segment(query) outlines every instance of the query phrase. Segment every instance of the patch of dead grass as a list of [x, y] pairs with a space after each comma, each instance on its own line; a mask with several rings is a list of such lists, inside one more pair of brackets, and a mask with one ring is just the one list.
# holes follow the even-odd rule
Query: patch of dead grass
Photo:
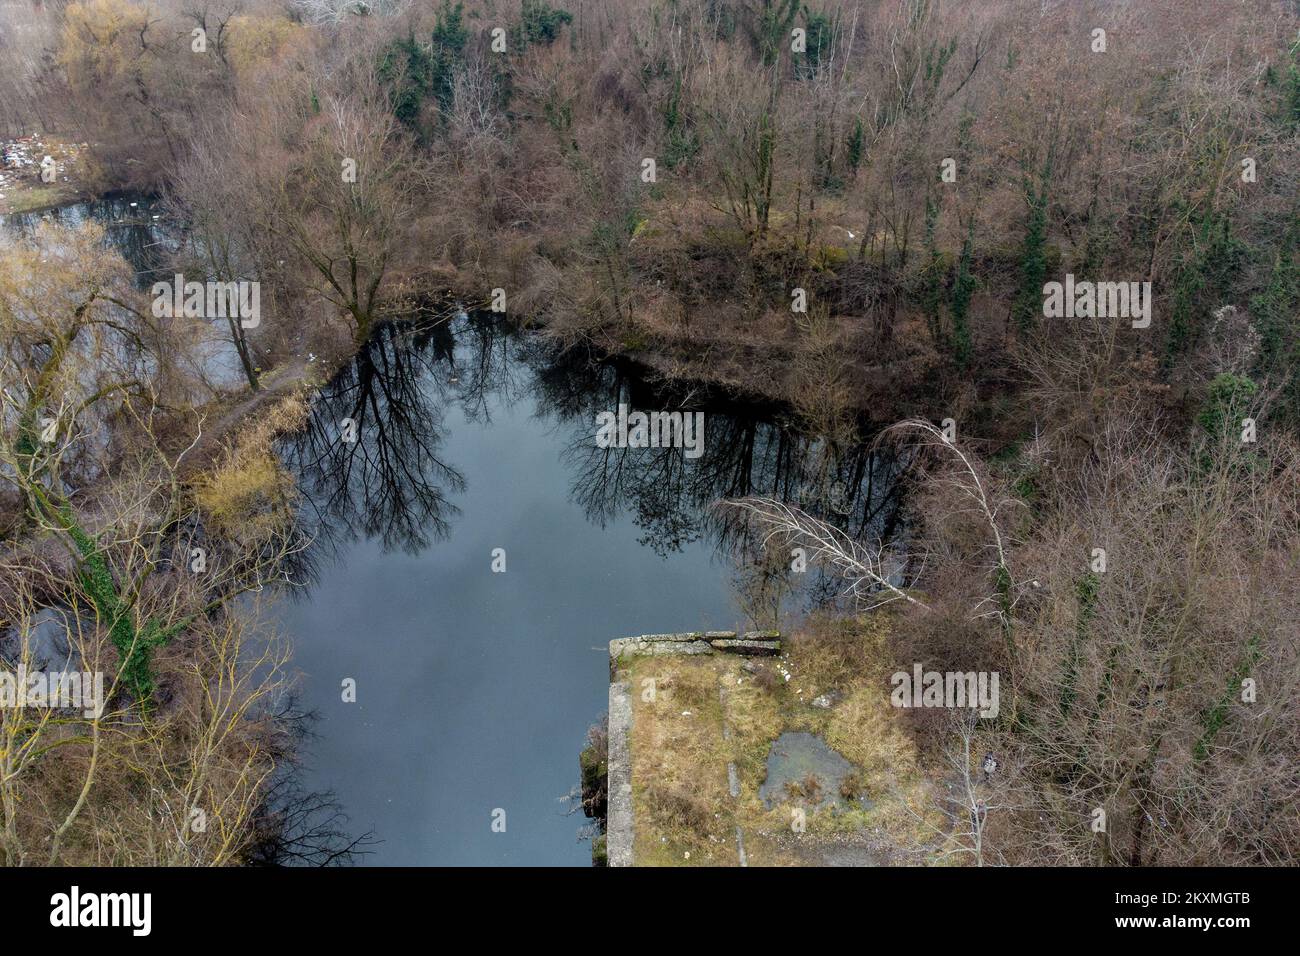
[[722, 717], [715, 658], [642, 657], [634, 659], [627, 670], [634, 715], [630, 743], [635, 824], [634, 856], [639, 865], [733, 865], [737, 864], [722, 731]]

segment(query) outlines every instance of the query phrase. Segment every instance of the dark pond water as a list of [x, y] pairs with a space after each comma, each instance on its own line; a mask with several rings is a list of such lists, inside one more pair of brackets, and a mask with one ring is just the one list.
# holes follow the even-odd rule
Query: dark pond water
[[[149, 196], [132, 194], [0, 217], [0, 225], [14, 235], [32, 237], [42, 223], [75, 228], [91, 220], [103, 227], [106, 241], [124, 258], [134, 271], [136, 286], [146, 293], [155, 281], [172, 279], [172, 271], [168, 266], [170, 255], [184, 242], [184, 233], [170, 221], [162, 205]], [[238, 359], [221, 325], [214, 323], [210, 340], [195, 345], [195, 371], [218, 389], [241, 385], [243, 375]]]
[[[557, 354], [539, 337], [491, 320], [463, 316], [387, 327], [317, 395], [308, 427], [281, 447], [302, 491], [302, 525], [314, 542], [290, 576], [299, 587], [275, 605], [272, 622], [293, 642], [301, 707], [317, 715], [298, 787], [334, 793], [352, 835], [373, 834], [369, 864], [589, 865], [589, 845], [577, 839], [583, 816], [571, 813], [585, 731], [607, 708], [608, 640], [637, 633], [762, 626], [835, 596], [839, 583], [810, 575], [767, 574], [756, 566], [754, 540], [710, 506], [720, 498], [764, 494], [799, 501], [855, 534], [889, 532], [897, 518], [895, 463], [858, 447], [838, 456], [791, 428], [778, 409], [728, 399], [704, 389], [659, 390], [636, 368]], [[28, 233], [43, 219], [71, 223], [96, 218], [148, 288], [178, 238], [144, 197], [99, 202], [8, 219], [7, 228]], [[595, 444], [597, 413], [616, 411], [620, 403], [642, 410], [697, 410], [706, 413], [702, 454], [689, 458], [684, 448], [602, 449]], [[227, 346], [209, 361], [239, 383], [233, 351]], [[356, 703], [343, 702], [342, 683], [355, 680]], [[344, 419], [355, 424], [355, 442], [343, 441]], [[493, 572], [495, 549], [504, 551], [505, 572]], [[505, 811], [505, 832], [493, 832], [497, 810]]]
[[[304, 594], [282, 607], [278, 623], [294, 639], [304, 702], [320, 716], [306, 785], [334, 791], [355, 832], [372, 831], [381, 842], [364, 862], [388, 864], [589, 864], [589, 847], [575, 836], [584, 818], [567, 814], [586, 728], [607, 709], [608, 640], [636, 633], [748, 627], [753, 606], [737, 597], [747, 538], [709, 507], [719, 498], [761, 493], [818, 502], [854, 531], [885, 527], [894, 518], [893, 465], [859, 449], [836, 460], [766, 411], [705, 393], [658, 393], [633, 368], [557, 357], [538, 336], [466, 316], [414, 330], [389, 327], [319, 395], [309, 428], [283, 448], [305, 494], [305, 518], [315, 536]], [[595, 442], [596, 415], [622, 403], [645, 410], [685, 408], [705, 411], [703, 454], [689, 459], [683, 449], [600, 449]], [[345, 418], [356, 423], [355, 444], [340, 438]], [[344, 703], [341, 684], [356, 681], [356, 703]], [[495, 810], [505, 810], [506, 832], [491, 829]], [[504, 550], [506, 571], [492, 571], [494, 549]]]
[[144, 289], [161, 274], [169, 250], [174, 248], [179, 238], [168, 226], [161, 208], [147, 196], [129, 195], [0, 217], [5, 228], [18, 235], [31, 236], [42, 222], [65, 226], [77, 226], [89, 221], [94, 221], [104, 227], [106, 238], [136, 271], [137, 283]]

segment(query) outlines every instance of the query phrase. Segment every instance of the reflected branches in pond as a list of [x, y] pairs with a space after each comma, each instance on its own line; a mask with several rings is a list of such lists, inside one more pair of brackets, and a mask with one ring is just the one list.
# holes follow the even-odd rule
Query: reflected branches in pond
[[331, 791], [308, 790], [301, 782], [302, 769], [300, 758], [312, 738], [316, 715], [299, 711], [291, 695], [273, 719], [280, 731], [278, 748], [274, 754], [276, 766], [254, 817], [256, 841], [248, 853], [246, 866], [305, 866], [318, 867], [351, 865], [377, 843], [372, 831], [353, 836], [349, 820]]
[[105, 241], [133, 267], [136, 287], [145, 291], [157, 278], [171, 278], [166, 274], [169, 257], [183, 242], [182, 229], [165, 215], [160, 204], [147, 195], [117, 195], [93, 201], [0, 216], [4, 228], [18, 235], [31, 238], [42, 223], [74, 227], [93, 221], [104, 227]]
[[[646, 382], [613, 365], [591, 366], [570, 365], [537, 380], [545, 398], [559, 400], [543, 406], [560, 420], [575, 423], [574, 436], [562, 454], [573, 475], [573, 497], [591, 521], [603, 526], [626, 511], [645, 532], [642, 542], [664, 556], [693, 541], [711, 537], [721, 553], [755, 556], [755, 537], [739, 515], [710, 509], [714, 500], [760, 495], [799, 504], [802, 509], [829, 522], [851, 536], [889, 539], [895, 532], [900, 517], [898, 487], [907, 463], [884, 448], [860, 443], [839, 451], [823, 441], [803, 434], [775, 414], [763, 418], [750, 406], [693, 391], [685, 395], [649, 390]], [[597, 414], [618, 408], [621, 403], [634, 410], [705, 411], [704, 439], [697, 458], [689, 456], [684, 448], [599, 447], [595, 439]]]
[[[465, 487], [460, 473], [440, 456], [444, 410], [454, 402], [469, 421], [487, 423], [492, 410], [532, 395], [538, 417], [563, 428], [570, 438], [560, 454], [571, 475], [571, 496], [591, 522], [603, 527], [626, 513], [643, 532], [639, 542], [664, 557], [702, 539], [739, 562], [760, 560], [757, 538], [740, 516], [711, 508], [715, 500], [760, 495], [796, 504], [854, 537], [890, 538], [899, 522], [898, 478], [906, 466], [886, 448], [859, 443], [843, 451], [802, 433], [781, 409], [738, 400], [697, 387], [668, 388], [632, 363], [603, 360], [579, 349], [561, 350], [542, 337], [519, 332], [497, 317], [459, 313], [452, 319], [433, 317], [379, 327], [365, 349], [323, 389], [307, 429], [286, 445], [286, 458], [298, 472], [310, 516], [325, 537], [366, 535], [413, 553], [446, 536], [456, 511], [446, 498]], [[705, 426], [697, 458], [682, 447], [652, 448], [601, 447], [596, 443], [597, 416], [622, 405], [640, 411], [704, 412]]]
[[519, 335], [502, 320], [488, 315], [470, 315], [460, 312], [454, 322], [445, 325], [454, 347], [447, 356], [448, 367], [443, 375], [451, 393], [467, 421], [487, 424], [491, 419], [491, 398], [499, 397], [509, 404], [526, 394], [525, 385], [519, 380], [530, 372], [530, 347], [539, 337]]
[[448, 497], [465, 489], [462, 473], [439, 455], [445, 437], [444, 411], [454, 403], [469, 421], [488, 422], [493, 401], [524, 394], [517, 377], [529, 370], [517, 352], [529, 339], [515, 335], [502, 321], [457, 311], [453, 314], [425, 308], [409, 320], [379, 325], [361, 351], [321, 390], [306, 428], [283, 443], [281, 456], [297, 476], [305, 502], [303, 520], [318, 537], [336, 544], [362, 536], [380, 538], [386, 550], [399, 549], [415, 554], [449, 534], [451, 520], [459, 513]]
[[446, 496], [464, 488], [462, 475], [438, 456], [443, 439], [443, 383], [433, 371], [440, 363], [449, 365], [452, 348], [446, 323], [432, 323], [414, 328], [395, 324], [381, 325], [360, 352], [321, 391], [306, 427], [283, 444], [282, 455], [297, 475], [305, 503], [303, 521], [314, 526], [316, 537], [338, 543], [361, 536], [379, 538], [385, 549], [400, 549], [413, 554], [447, 535], [455, 509]]

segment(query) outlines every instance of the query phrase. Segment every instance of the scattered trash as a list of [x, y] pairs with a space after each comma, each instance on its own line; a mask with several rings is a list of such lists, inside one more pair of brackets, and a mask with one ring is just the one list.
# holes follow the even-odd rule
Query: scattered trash
[[19, 190], [75, 181], [81, 153], [88, 149], [88, 144], [66, 143], [55, 140], [48, 141], [36, 135], [0, 142], [0, 191], [0, 200], [12, 199], [17, 201], [18, 196], [11, 196], [8, 190]]

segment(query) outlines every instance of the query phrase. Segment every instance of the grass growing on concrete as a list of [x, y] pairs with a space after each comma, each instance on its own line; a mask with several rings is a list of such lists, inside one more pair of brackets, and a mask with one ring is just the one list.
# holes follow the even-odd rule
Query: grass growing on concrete
[[630, 740], [635, 828], [634, 857], [638, 865], [735, 865], [737, 861], [728, 792], [725, 753], [722, 746], [722, 715], [713, 656], [690, 658], [661, 656], [636, 658], [627, 671], [634, 714]]
[[[884, 646], [890, 621], [887, 614], [877, 614], [863, 619], [811, 620], [778, 658], [746, 658], [727, 654], [633, 658], [624, 670], [634, 700], [631, 749], [636, 865], [736, 865], [736, 827], [741, 829], [749, 865], [816, 864], [834, 853], [849, 852], [860, 862], [920, 862], [927, 836], [917, 814], [943, 828], [920, 759], [896, 709], [889, 705], [889, 670]], [[818, 792], [800, 782], [768, 808], [760, 796], [772, 743], [787, 730], [815, 734], [854, 765], [831, 805], [818, 807]], [[733, 800], [728, 790], [727, 763], [734, 763], [740, 794]], [[793, 828], [796, 807], [804, 809], [804, 832]], [[812, 702], [828, 694], [832, 706], [815, 706]]]

